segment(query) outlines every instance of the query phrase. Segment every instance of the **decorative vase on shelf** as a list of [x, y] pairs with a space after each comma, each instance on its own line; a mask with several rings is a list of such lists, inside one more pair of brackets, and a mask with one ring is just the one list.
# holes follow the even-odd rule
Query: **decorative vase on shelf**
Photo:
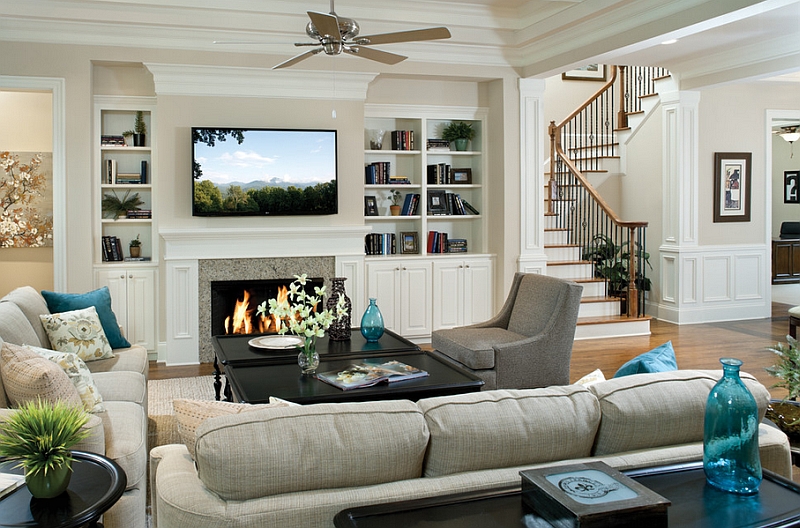
[[25, 482], [29, 491], [34, 498], [45, 499], [53, 498], [62, 494], [67, 488], [70, 482], [72, 473], [71, 464], [67, 463], [63, 463], [49, 471], [41, 471], [26, 475]]
[[456, 151], [466, 151], [468, 146], [468, 143], [469, 139], [464, 138], [454, 139], [455, 148], [456, 146]]
[[369, 298], [369, 305], [362, 317], [360, 326], [362, 334], [368, 342], [377, 342], [384, 332], [384, 324], [382, 315], [376, 303], [376, 298]]
[[333, 322], [327, 331], [331, 341], [343, 341], [351, 339], [351, 316], [352, 304], [350, 299], [346, 293], [344, 283], [347, 278], [341, 277], [336, 277], [331, 279], [332, 283], [331, 293], [326, 302], [326, 309], [335, 313], [340, 294], [343, 296], [346, 310], [346, 314], [339, 319]]
[[758, 445], [758, 412], [755, 399], [740, 378], [739, 371], [743, 361], [731, 358], [722, 358], [723, 376], [712, 389], [707, 400], [704, 427], [704, 449], [703, 464], [707, 482], [713, 487], [720, 490], [737, 494], [748, 495], [757, 493], [762, 477]]
[[298, 355], [298, 363], [303, 375], [309, 375], [314, 374], [320, 362], [320, 357], [316, 350], [316, 337], [304, 337], [304, 344]]

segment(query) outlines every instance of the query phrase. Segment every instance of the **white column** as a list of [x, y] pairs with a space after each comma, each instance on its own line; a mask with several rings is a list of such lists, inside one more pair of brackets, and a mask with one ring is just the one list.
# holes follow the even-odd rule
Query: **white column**
[[519, 79], [520, 103], [520, 249], [518, 263], [518, 271], [546, 274], [546, 265], [547, 259], [544, 253], [544, 164], [546, 155], [545, 144], [547, 125], [544, 121], [544, 108], [543, 99], [546, 81], [539, 79]]

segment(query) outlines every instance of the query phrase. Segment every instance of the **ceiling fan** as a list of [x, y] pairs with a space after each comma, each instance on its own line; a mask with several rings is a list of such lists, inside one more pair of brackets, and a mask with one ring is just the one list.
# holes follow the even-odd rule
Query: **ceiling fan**
[[360, 26], [355, 20], [337, 15], [334, 10], [334, 0], [330, 0], [330, 14], [307, 11], [310, 21], [306, 27], [306, 34], [316, 42], [298, 42], [294, 46], [314, 46], [315, 48], [296, 56], [273, 67], [273, 69], [286, 68], [324, 51], [328, 55], [337, 55], [345, 53], [390, 65], [399, 63], [408, 57], [368, 47], [374, 44], [384, 44], [404, 42], [443, 39], [450, 38], [451, 34], [446, 27], [437, 27], [363, 36], [359, 36]]

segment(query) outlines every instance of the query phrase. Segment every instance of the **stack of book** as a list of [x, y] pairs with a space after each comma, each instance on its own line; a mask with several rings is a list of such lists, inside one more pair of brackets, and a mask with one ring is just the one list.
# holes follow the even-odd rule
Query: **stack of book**
[[387, 255], [396, 253], [396, 237], [394, 233], [372, 233], [365, 236], [365, 251], [366, 255]]
[[442, 139], [433, 138], [429, 138], [427, 141], [427, 150], [430, 152], [450, 152], [450, 142], [446, 140]]
[[404, 185], [409, 184], [411, 183], [408, 177], [406, 176], [396, 175], [393, 175], [389, 176], [389, 184], [395, 184]]
[[102, 245], [103, 250], [102, 255], [102, 261], [122, 261], [123, 259], [122, 247], [119, 238], [115, 236], [103, 236], [102, 239], [103, 244]]
[[405, 197], [404, 203], [401, 209], [401, 216], [412, 216], [418, 214], [419, 203], [421, 195], [419, 194], [407, 193]]
[[389, 183], [390, 173], [390, 162], [375, 162], [365, 165], [365, 184], [384, 184]]
[[101, 146], [126, 146], [124, 136], [118, 135], [101, 135]]
[[114, 183], [119, 184], [125, 185], [132, 184], [141, 184], [141, 175], [138, 173], [117, 173]]
[[464, 253], [468, 252], [467, 241], [466, 239], [449, 239], [447, 253]]
[[429, 231], [428, 236], [428, 242], [427, 251], [429, 254], [442, 253], [448, 253], [448, 237], [447, 233], [435, 231]]
[[148, 219], [152, 218], [152, 210], [146, 209], [139, 209], [137, 210], [128, 210], [126, 214], [126, 218], [131, 219]]
[[415, 150], [414, 132], [410, 130], [395, 130], [391, 132], [392, 146], [392, 150]]
[[444, 163], [438, 163], [438, 164], [427, 165], [427, 183], [433, 185], [449, 184], [452, 183], [451, 178], [451, 165]]

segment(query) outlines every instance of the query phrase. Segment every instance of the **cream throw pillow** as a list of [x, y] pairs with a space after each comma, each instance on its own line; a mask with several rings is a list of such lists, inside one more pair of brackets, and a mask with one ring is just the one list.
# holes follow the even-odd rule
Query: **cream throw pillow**
[[74, 353], [85, 362], [114, 357], [113, 353], [102, 327], [95, 308], [92, 306], [84, 309], [52, 314], [39, 315], [51, 343], [57, 351]]
[[0, 353], [0, 373], [7, 396], [11, 405], [15, 407], [27, 402], [40, 400], [54, 403], [59, 400], [68, 405], [72, 405], [83, 408], [83, 404], [77, 390], [65, 372], [54, 363], [30, 350], [20, 346], [7, 343], [3, 343]]
[[95, 413], [104, 412], [105, 408], [103, 404], [103, 399], [93, 379], [92, 374], [83, 360], [79, 358], [76, 354], [68, 352], [60, 352], [31, 346], [27, 346], [27, 348], [58, 365], [67, 375], [77, 390], [83, 403], [84, 409], [88, 412]]
[[174, 399], [173, 404], [174, 413], [177, 421], [178, 431], [192, 458], [195, 459], [196, 429], [208, 418], [252, 411], [267, 408], [288, 407], [289, 403], [281, 402], [255, 405], [217, 401], [184, 399]]
[[604, 375], [600, 369], [596, 369], [596, 370], [582, 377], [582, 378], [575, 382], [575, 384], [580, 385], [587, 387], [599, 382], [605, 381]]

